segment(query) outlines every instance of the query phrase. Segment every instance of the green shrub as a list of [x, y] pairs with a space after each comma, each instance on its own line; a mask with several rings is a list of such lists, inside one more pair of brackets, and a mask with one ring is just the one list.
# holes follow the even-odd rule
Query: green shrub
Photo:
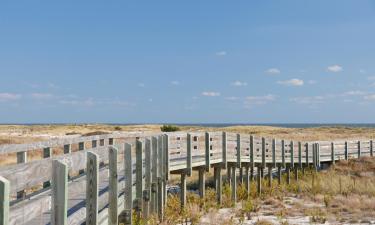
[[164, 125], [160, 128], [162, 132], [171, 132], [180, 131], [180, 128], [176, 126], [172, 125]]

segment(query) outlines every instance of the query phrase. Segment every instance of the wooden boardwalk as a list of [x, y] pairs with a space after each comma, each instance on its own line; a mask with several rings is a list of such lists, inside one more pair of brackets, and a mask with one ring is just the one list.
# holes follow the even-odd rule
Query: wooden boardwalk
[[[287, 181], [290, 182], [290, 171], [294, 170], [295, 174], [307, 167], [320, 168], [321, 164], [365, 156], [373, 156], [373, 140], [299, 142], [295, 141], [256, 137], [248, 135], [219, 132], [206, 133], [202, 132], [188, 133], [178, 132], [153, 135], [136, 133], [122, 134], [114, 134], [68, 139], [61, 139], [29, 144], [0, 146], [0, 154], [17, 154], [17, 164], [0, 167], [0, 224], [89, 224], [118, 224], [119, 214], [124, 215], [123, 220], [128, 224], [132, 224], [131, 210], [144, 217], [156, 213], [162, 221], [167, 198], [167, 185], [171, 174], [179, 174], [181, 178], [181, 202], [182, 208], [186, 203], [186, 178], [192, 175], [193, 171], [198, 171], [199, 193], [202, 198], [205, 194], [205, 186], [206, 172], [213, 170], [218, 203], [222, 201], [223, 170], [227, 171], [228, 180], [232, 188], [232, 200], [236, 201], [236, 176], [240, 175], [249, 192], [250, 178], [257, 174], [257, 192], [262, 193], [261, 180], [267, 174], [276, 175], [280, 182], [281, 172], [289, 174]], [[40, 151], [44, 158], [28, 162], [27, 157], [30, 151]], [[56, 149], [62, 149], [61, 154], [54, 154]]]

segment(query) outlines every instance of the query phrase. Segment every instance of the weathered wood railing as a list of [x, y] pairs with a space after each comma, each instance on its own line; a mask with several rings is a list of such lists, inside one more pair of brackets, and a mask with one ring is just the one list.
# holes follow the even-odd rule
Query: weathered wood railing
[[[200, 196], [205, 197], [205, 173], [213, 168], [218, 203], [222, 202], [222, 170], [226, 168], [229, 182], [232, 188], [232, 200], [236, 201], [236, 177], [238, 173], [249, 193], [250, 181], [257, 170], [257, 192], [262, 192], [261, 180], [267, 172], [269, 178], [275, 173], [281, 183], [281, 172], [287, 173], [287, 182], [290, 182], [290, 171], [294, 170], [298, 180], [298, 171], [310, 166], [318, 169], [322, 163], [334, 163], [338, 160], [346, 160], [354, 157], [373, 156], [373, 145], [372, 141], [297, 142], [221, 132], [205, 133], [201, 132], [189, 133], [178, 132], [153, 136], [136, 134], [126, 135], [106, 135], [64, 140], [57, 140], [27, 145], [0, 146], [0, 153], [16, 153], [20, 159], [18, 164], [0, 167], [0, 224], [83, 224], [118, 224], [118, 215], [123, 214], [127, 224], [132, 224], [132, 209], [140, 216], [147, 217], [152, 214], [157, 214], [162, 221], [167, 198], [167, 184], [171, 174], [181, 174], [181, 202], [182, 208], [186, 203], [186, 177], [191, 176], [194, 170], [198, 171]], [[27, 162], [27, 151], [43, 148], [44, 159]], [[52, 148], [64, 145], [64, 155], [52, 155]], [[72, 151], [71, 145], [78, 143], [78, 151]], [[40, 189], [35, 192], [35, 186]]]

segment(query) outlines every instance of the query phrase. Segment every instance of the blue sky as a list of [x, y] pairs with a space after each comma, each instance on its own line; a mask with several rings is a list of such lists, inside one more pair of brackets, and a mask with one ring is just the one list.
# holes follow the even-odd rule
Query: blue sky
[[150, 123], [290, 123], [317, 122], [324, 123], [375, 122], [375, 1], [336, 0], [286, 1], [72, 1], [0, 1], [0, 123], [51, 123], [74, 122]]

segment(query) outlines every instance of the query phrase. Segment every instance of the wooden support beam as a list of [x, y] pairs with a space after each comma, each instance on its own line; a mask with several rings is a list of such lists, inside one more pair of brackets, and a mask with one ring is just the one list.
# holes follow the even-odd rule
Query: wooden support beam
[[144, 202], [143, 209], [143, 218], [147, 219], [149, 217], [150, 211], [150, 206], [151, 186], [151, 140], [148, 138], [146, 138], [145, 143], [145, 168], [144, 166], [145, 172], [145, 180], [143, 194], [143, 204]]
[[232, 173], [231, 176], [231, 199], [233, 203], [236, 203], [237, 201], [237, 191], [236, 174], [236, 167], [232, 167], [231, 172]]
[[335, 164], [335, 157], [336, 159], [335, 154], [335, 145], [333, 141], [331, 144], [331, 158], [332, 164]]
[[264, 137], [262, 137], [262, 158], [261, 167], [264, 168], [266, 167], [266, 142]]
[[192, 174], [192, 139], [191, 134], [188, 133], [187, 136], [187, 156], [186, 161], [187, 159], [186, 165], [187, 163], [186, 168], [186, 174], [189, 178]]
[[187, 174], [183, 173], [181, 175], [181, 182], [180, 187], [181, 191], [180, 194], [181, 210], [186, 206], [186, 175]]
[[151, 143], [152, 149], [152, 166], [151, 173], [152, 173], [151, 178], [151, 204], [150, 213], [152, 214], [157, 213], [157, 184], [158, 182], [157, 177], [158, 171], [157, 173], [158, 168], [157, 163], [157, 154], [158, 144], [157, 139], [156, 137], [152, 137], [151, 141], [153, 142]]
[[283, 139], [281, 142], [282, 147], [281, 145], [281, 150], [282, 164], [280, 165], [283, 165], [281, 166], [285, 168], [286, 164], [285, 159], [285, 142]]
[[249, 148], [250, 152], [250, 165], [252, 169], [252, 176], [253, 174], [253, 170], [255, 169], [253, 169], [255, 165], [254, 156], [254, 137], [252, 136], [250, 136], [250, 150]]
[[290, 180], [290, 173], [291, 169], [289, 165], [288, 164], [286, 168], [287, 178], [287, 184], [289, 185], [291, 183]]
[[320, 148], [320, 144], [319, 143], [315, 144], [317, 145], [316, 149], [317, 147], [317, 164], [318, 162], [317, 168], [319, 169], [321, 166], [321, 159]]
[[370, 140], [370, 156], [373, 157], [373, 140]]
[[236, 150], [237, 161], [236, 166], [237, 168], [241, 168], [241, 136], [242, 135], [238, 134], [236, 136], [236, 143], [237, 141]]
[[164, 187], [164, 180], [162, 176], [163, 175], [162, 171], [163, 167], [163, 144], [163, 140], [162, 136], [159, 136], [158, 139], [158, 167], [159, 165], [158, 172], [158, 212], [159, 220], [162, 221], [163, 221], [164, 217], [164, 192], [165, 194]]
[[294, 143], [292, 140], [290, 143], [290, 167], [293, 168], [294, 166]]
[[282, 175], [282, 169], [280, 164], [278, 167], [277, 175], [278, 177], [278, 184], [281, 185]]
[[244, 178], [246, 192], [249, 197], [250, 193], [250, 179], [249, 174], [250, 170], [249, 166], [246, 166], [245, 169], [245, 175], [244, 173], [245, 178], [245, 180]]
[[108, 200], [109, 204], [108, 209], [108, 225], [117, 225], [118, 223], [118, 171], [117, 167], [118, 159], [118, 150], [115, 148], [110, 146], [108, 151], [109, 157], [108, 155], [109, 163], [109, 181]]
[[210, 134], [211, 133], [207, 132], [205, 134], [205, 168], [208, 173], [210, 171], [211, 163], [211, 159], [210, 161], [211, 155], [210, 151], [211, 149]]
[[345, 151], [344, 149], [345, 153], [344, 151], [345, 159], [346, 160], [350, 159], [349, 158], [348, 146], [349, 148], [348, 143], [346, 140], [345, 145]]
[[272, 139], [272, 167], [276, 167], [277, 166], [276, 161], [276, 139]]
[[228, 133], [224, 132], [222, 134], [222, 165], [223, 169], [226, 169], [227, 167], [227, 134]]
[[241, 184], [243, 183], [244, 177], [243, 171], [244, 167], [241, 166], [239, 169], [239, 176], [238, 183]]
[[199, 193], [201, 199], [202, 197], [202, 200], [205, 196], [205, 172], [206, 172], [205, 168], [200, 167], [198, 171], [199, 175]]
[[[27, 152], [25, 151], [21, 152], [17, 152], [17, 164], [26, 163], [27, 163]], [[17, 194], [16, 198], [19, 199], [24, 199], [26, 197], [26, 193], [25, 190], [20, 190], [22, 191], [17, 192]]]
[[258, 195], [261, 195], [262, 191], [262, 181], [261, 176], [262, 178], [261, 171], [262, 170], [261, 167], [258, 166], [257, 169], [257, 191]]
[[298, 142], [298, 167], [301, 168], [303, 167], [302, 158], [302, 143], [300, 142]]
[[[169, 180], [170, 170], [169, 147], [169, 136], [166, 134], [164, 134], [163, 137], [164, 152], [163, 157], [164, 155], [163, 163], [164, 161], [164, 167], [163, 172], [164, 170], [164, 175], [165, 183]], [[165, 196], [166, 198], [166, 195]]]
[[231, 182], [232, 180], [231, 175], [232, 177], [232, 171], [231, 173], [232, 167], [231, 166], [227, 166], [227, 182], [229, 185], [230, 186], [231, 186]]
[[[85, 143], [83, 142], [79, 142], [78, 145], [78, 151], [82, 151], [85, 150]], [[84, 173], [86, 171], [83, 169], [78, 171], [80, 172], [79, 173], [80, 175]]]
[[98, 223], [98, 200], [99, 182], [99, 178], [98, 174], [99, 168], [99, 159], [98, 155], [92, 152], [87, 152], [87, 161], [86, 172], [87, 170], [86, 177], [87, 181], [86, 182], [86, 225], [97, 225]]
[[124, 196], [125, 197], [124, 208], [125, 215], [124, 222], [127, 225], [132, 225], [132, 216], [133, 200], [133, 196], [132, 192], [133, 188], [133, 179], [132, 158], [132, 147], [131, 145], [126, 143], [125, 145], [124, 158], [125, 179], [125, 183]]
[[294, 177], [295, 181], [298, 181], [299, 177], [298, 178], [298, 173], [299, 167], [294, 167]]
[[135, 210], [139, 219], [141, 216], [142, 211], [143, 193], [143, 149], [143, 145], [142, 141], [138, 140], [136, 142], [136, 201]]
[[51, 202], [52, 200], [51, 209], [52, 213], [51, 214], [51, 225], [67, 225], [67, 214], [68, 184], [68, 166], [64, 163], [57, 160], [53, 160], [52, 163], [52, 181]]
[[273, 170], [272, 166], [268, 166], [268, 179], [269, 177], [268, 184], [268, 185], [271, 189], [272, 185], [272, 177], [273, 179], [272, 174], [272, 168]]
[[307, 142], [305, 145], [305, 156], [306, 162], [305, 163], [306, 167], [309, 167], [309, 154], [311, 154], [309, 151], [309, 145]]
[[0, 176], [0, 224], [3, 225], [9, 225], [9, 215], [10, 197], [10, 182], [6, 179]]
[[214, 174], [215, 182], [216, 196], [217, 202], [220, 206], [222, 203], [222, 183], [221, 168], [219, 167], [214, 167]]
[[252, 165], [250, 168], [250, 181], [254, 181], [254, 168]]
[[358, 158], [362, 157], [361, 156], [361, 141], [358, 141], [357, 145], [358, 151]]
[[[43, 158], [48, 158], [52, 157], [52, 152], [51, 148], [47, 147], [49, 148], [44, 148], [43, 151]], [[50, 187], [51, 183], [51, 181], [45, 181], [43, 184], [43, 188], [47, 188]]]

